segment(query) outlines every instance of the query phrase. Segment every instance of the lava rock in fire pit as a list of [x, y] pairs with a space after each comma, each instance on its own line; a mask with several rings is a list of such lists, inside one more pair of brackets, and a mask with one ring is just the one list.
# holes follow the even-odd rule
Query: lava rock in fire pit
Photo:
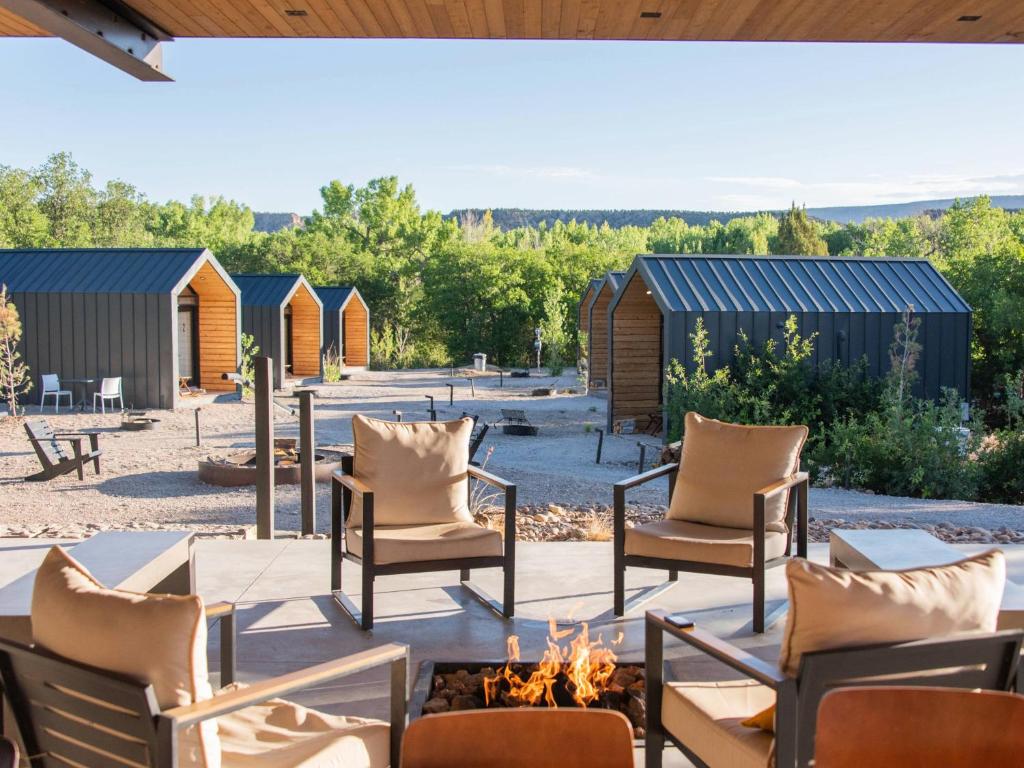
[[449, 711], [451, 707], [447, 699], [441, 698], [430, 698], [423, 706], [422, 710], [423, 714], [436, 714]]

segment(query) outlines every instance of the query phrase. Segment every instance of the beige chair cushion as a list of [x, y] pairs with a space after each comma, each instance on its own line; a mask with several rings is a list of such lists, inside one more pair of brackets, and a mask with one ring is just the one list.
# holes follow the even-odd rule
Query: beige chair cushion
[[[667, 518], [726, 527], [751, 529], [753, 525], [753, 494], [764, 487], [789, 477], [798, 471], [801, 451], [808, 434], [806, 426], [747, 426], [724, 423], [692, 412], [686, 414], [681, 463]], [[766, 530], [784, 532], [788, 494], [780, 493], [766, 502]]]
[[[206, 654], [207, 628], [203, 604], [199, 596], [150, 595], [105, 588], [62, 548], [54, 546], [36, 572], [31, 611], [33, 637], [35, 643], [67, 659], [150, 682], [161, 709], [187, 705], [210, 698], [213, 694], [208, 678]], [[211, 721], [184, 733], [180, 765], [220, 766], [216, 723]]]
[[[449, 523], [429, 525], [374, 527], [374, 562], [380, 565], [387, 564], [474, 557], [502, 556], [503, 552], [501, 534], [497, 531], [480, 526], [474, 523]], [[345, 532], [348, 551], [359, 557], [363, 556], [362, 529], [350, 528]]]
[[[743, 567], [751, 567], [753, 563], [753, 533], [748, 530], [720, 527], [667, 519], [625, 530], [625, 553], [632, 555]], [[773, 531], [765, 535], [765, 556], [767, 561], [785, 554], [787, 534]]]
[[767, 768], [771, 759], [773, 739], [770, 734], [742, 726], [741, 721], [774, 704], [775, 694], [773, 690], [752, 680], [741, 681], [666, 683], [662, 698], [662, 721], [664, 728], [704, 762], [717, 768]]
[[948, 565], [899, 571], [854, 571], [827, 567], [797, 558], [787, 563], [789, 607], [780, 656], [780, 666], [787, 674], [794, 675], [798, 672], [801, 653], [882, 643], [898, 643], [968, 631], [995, 631], [1006, 575], [1005, 559], [1001, 551], [992, 550]]
[[263, 704], [246, 708], [218, 719], [222, 751], [222, 768], [382, 768], [389, 764], [390, 726], [384, 722], [360, 718], [329, 715], [277, 698]]
[[[469, 443], [474, 421], [468, 418], [444, 422], [390, 422], [354, 415], [352, 421], [354, 445], [354, 475], [374, 492], [374, 523], [381, 526], [463, 522], [473, 522], [468, 506], [468, 485]], [[353, 493], [352, 511], [347, 524], [359, 528], [362, 520], [362, 498]]]

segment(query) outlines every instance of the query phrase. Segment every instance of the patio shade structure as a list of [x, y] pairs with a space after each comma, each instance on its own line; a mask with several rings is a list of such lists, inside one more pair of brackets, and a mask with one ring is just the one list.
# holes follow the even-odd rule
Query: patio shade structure
[[242, 332], [252, 335], [261, 354], [273, 358], [273, 387], [278, 389], [282, 388], [287, 377], [301, 378], [320, 376], [321, 368], [322, 303], [311, 285], [302, 275], [294, 274], [267, 275], [257, 274], [237, 274], [232, 276], [241, 291], [242, 319]]
[[770, 339], [782, 341], [785, 320], [795, 314], [802, 337], [815, 333], [813, 364], [834, 360], [849, 366], [866, 356], [869, 375], [882, 376], [889, 371], [889, 350], [895, 325], [908, 305], [921, 320], [918, 341], [922, 346], [914, 394], [930, 398], [939, 398], [942, 388], [955, 388], [964, 400], [969, 398], [972, 310], [929, 261], [925, 259], [638, 255], [609, 307], [610, 388], [608, 414], [609, 430], [617, 421], [662, 415], [664, 404], [664, 370], [673, 358], [694, 370], [691, 336], [700, 317], [709, 333], [711, 369], [731, 364], [741, 330], [757, 348]]
[[369, 367], [370, 335], [369, 331], [370, 309], [356, 287], [348, 286], [318, 286], [314, 288], [323, 305], [323, 331], [322, 346], [324, 354], [332, 348], [343, 360], [346, 367]]
[[845, 42], [906, 43], [1024, 43], [1024, 6], [1012, 0], [975, 0], [967, 5], [955, 0], [922, 3], [917, 0], [824, 0], [811, 4], [795, 0], [752, 0], [740, 4], [709, 0], [670, 0], [646, 3], [624, 3], [619, 0], [401, 0], [328, 0], [269, 3], [258, 0], [210, 0], [201, 4], [147, 0], [0, 0], [0, 37], [60, 37], [140, 79], [154, 81], [169, 80], [162, 67], [162, 46], [178, 37], [217, 38], [422, 38], [477, 39]]
[[588, 338], [589, 349], [588, 354], [589, 367], [588, 372], [589, 380], [588, 385], [590, 389], [601, 390], [607, 388], [609, 379], [608, 308], [613, 297], [620, 287], [625, 273], [617, 271], [607, 273], [601, 281], [591, 300], [587, 310], [591, 332]]
[[239, 330], [241, 326], [239, 289], [208, 249], [38, 249], [34, 250], [0, 250], [0, 282], [7, 285], [25, 327], [20, 350], [35, 379], [43, 373], [58, 373], [62, 380], [86, 378], [121, 377], [125, 405], [138, 408], [175, 408], [179, 402], [179, 377], [210, 392], [234, 391], [234, 384], [221, 379], [223, 373], [236, 371], [241, 359]]

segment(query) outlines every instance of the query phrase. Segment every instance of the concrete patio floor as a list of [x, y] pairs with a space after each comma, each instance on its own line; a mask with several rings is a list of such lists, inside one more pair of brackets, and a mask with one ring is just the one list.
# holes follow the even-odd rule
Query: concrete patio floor
[[[238, 679], [243, 682], [267, 678], [393, 641], [411, 645], [413, 677], [422, 661], [504, 661], [508, 636], [518, 634], [524, 661], [539, 658], [545, 647], [549, 618], [589, 622], [592, 639], [600, 633], [607, 644], [623, 634], [615, 652], [625, 661], [642, 660], [644, 640], [643, 607], [620, 619], [612, 617], [612, 548], [610, 543], [518, 543], [516, 619], [503, 621], [459, 586], [457, 572], [379, 577], [376, 590], [376, 626], [370, 634], [360, 631], [336, 605], [329, 591], [329, 541], [280, 539], [271, 541], [206, 540], [196, 543], [197, 588], [207, 602], [226, 600], [237, 604]], [[677, 586], [643, 606], [683, 611], [702, 627], [767, 660], [777, 659], [784, 618], [759, 637], [751, 632], [751, 584], [741, 579], [681, 573]], [[308, 691], [294, 699], [326, 711], [383, 718], [387, 716], [386, 670], [381, 669]], [[54, 542], [72, 546], [77, 542], [34, 539], [1, 539], [0, 548], [0, 587], [23, 574]], [[665, 648], [676, 677], [687, 679], [731, 679], [738, 675], [673, 641]], [[628, 596], [662, 582], [665, 573], [631, 568], [627, 573]], [[784, 568], [769, 570], [766, 590], [769, 613], [785, 600]], [[1024, 583], [1024, 546], [1006, 547], [1010, 580]], [[501, 594], [501, 574], [497, 568], [473, 572], [473, 580], [493, 595]], [[345, 562], [343, 580], [358, 605], [359, 568]], [[211, 630], [208, 656], [213, 677], [219, 676], [219, 632]], [[810, 559], [827, 562], [828, 545], [810, 544]], [[674, 748], [665, 753], [665, 766], [690, 765]], [[986, 545], [962, 545], [965, 554], [988, 549]]]
[[[644, 627], [642, 607], [621, 620], [612, 616], [612, 549], [610, 543], [522, 543], [517, 546], [517, 617], [509, 622], [500, 619], [459, 586], [456, 572], [378, 578], [376, 592], [376, 626], [371, 633], [361, 632], [335, 604], [329, 592], [329, 550], [326, 541], [278, 540], [274, 541], [205, 541], [197, 544], [198, 589], [207, 601], [228, 600], [238, 603], [238, 674], [241, 681], [265, 678], [384, 643], [399, 642], [411, 645], [413, 676], [425, 660], [504, 660], [508, 635], [519, 635], [523, 659], [539, 659], [545, 647], [549, 617], [589, 622], [592, 638], [601, 633], [606, 643], [623, 634], [616, 651], [622, 660], [643, 659]], [[683, 611], [701, 626], [767, 660], [777, 658], [784, 618], [759, 637], [751, 632], [751, 584], [741, 579], [681, 573], [678, 585], [645, 605]], [[295, 697], [303, 703], [338, 712], [384, 717], [387, 710], [384, 670]], [[678, 676], [693, 679], [730, 679], [735, 673], [672, 642], [665, 650]], [[770, 570], [766, 590], [769, 612], [786, 598], [784, 568]], [[630, 569], [626, 574], [630, 594], [663, 581], [663, 572]], [[476, 571], [472, 578], [493, 595], [502, 593], [499, 569]], [[1024, 579], [1024, 547], [1009, 547], [1010, 577], [1019, 583]], [[343, 580], [358, 604], [359, 568], [345, 562]], [[810, 558], [827, 563], [827, 544], [811, 544]], [[665, 754], [666, 766], [690, 765], [674, 748]], [[217, 632], [211, 633], [210, 666], [217, 669]], [[984, 550], [986, 546], [964, 546], [965, 553]]]

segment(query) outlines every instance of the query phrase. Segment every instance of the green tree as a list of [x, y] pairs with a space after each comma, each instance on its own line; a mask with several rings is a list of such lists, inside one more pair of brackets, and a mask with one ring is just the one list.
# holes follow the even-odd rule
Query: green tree
[[61, 152], [50, 156], [44, 164], [33, 173], [40, 188], [38, 203], [41, 212], [45, 215], [49, 225], [47, 245], [59, 247], [76, 247], [89, 246], [93, 243], [92, 228], [95, 219], [96, 193], [91, 184], [91, 174], [78, 166], [69, 153]]
[[17, 347], [23, 333], [23, 329], [17, 308], [9, 298], [6, 285], [0, 285], [0, 391], [7, 402], [12, 415], [18, 415], [18, 398], [29, 391], [32, 385], [27, 366], [22, 362]]
[[773, 244], [773, 253], [787, 255], [828, 256], [828, 247], [814, 223], [808, 216], [804, 207], [798, 208], [794, 202], [789, 211], [784, 214], [779, 223], [778, 233]]
[[42, 188], [40, 181], [30, 172], [0, 165], [0, 247], [11, 247], [20, 248], [37, 247], [45, 244], [48, 233], [48, 222], [46, 216], [39, 208], [38, 201]]

